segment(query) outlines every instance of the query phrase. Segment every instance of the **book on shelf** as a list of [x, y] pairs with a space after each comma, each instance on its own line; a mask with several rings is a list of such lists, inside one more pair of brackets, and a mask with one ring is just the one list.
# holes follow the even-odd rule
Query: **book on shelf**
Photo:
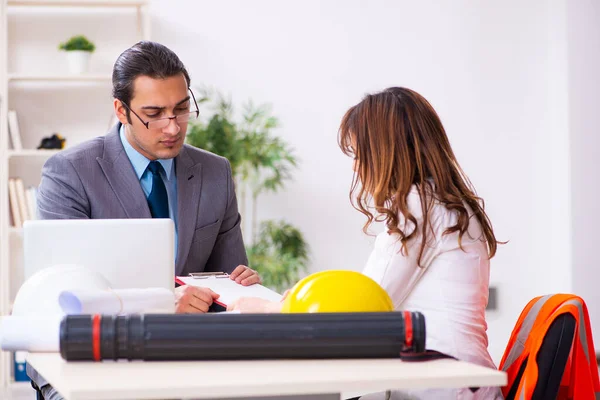
[[21, 140], [20, 131], [16, 111], [12, 110], [8, 110], [8, 121], [9, 135], [11, 139], [12, 145], [13, 150], [22, 150], [23, 148]]
[[31, 186], [26, 189], [24, 184], [21, 178], [10, 178], [8, 183], [9, 187], [9, 206], [12, 219], [12, 226], [18, 228], [22, 227], [24, 221], [37, 219], [37, 187]]
[[27, 352], [21, 351], [17, 351], [13, 353], [14, 369], [14, 378], [16, 382], [26, 382], [31, 381], [26, 372], [26, 362]]
[[22, 223], [19, 204], [18, 205], [17, 194], [16, 183], [15, 179], [10, 178], [8, 183], [9, 187], [9, 202], [12, 219], [14, 227], [20, 228], [22, 227]]
[[15, 179], [16, 187], [17, 199], [19, 206], [19, 210], [22, 222], [31, 219], [29, 213], [28, 206], [26, 202], [26, 198], [24, 186], [22, 179]]

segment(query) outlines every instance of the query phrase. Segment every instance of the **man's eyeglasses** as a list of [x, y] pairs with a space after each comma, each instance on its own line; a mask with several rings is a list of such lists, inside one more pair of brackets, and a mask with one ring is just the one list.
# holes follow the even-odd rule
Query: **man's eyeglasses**
[[199, 115], [199, 110], [193, 92], [189, 89], [193, 102], [195, 106], [195, 111], [189, 111], [168, 117], [161, 118], [148, 121], [145, 121], [123, 101], [120, 102], [141, 121], [147, 129], [162, 129], [168, 126], [171, 120], [174, 119], [178, 123], [187, 123], [188, 121], [197, 119]]

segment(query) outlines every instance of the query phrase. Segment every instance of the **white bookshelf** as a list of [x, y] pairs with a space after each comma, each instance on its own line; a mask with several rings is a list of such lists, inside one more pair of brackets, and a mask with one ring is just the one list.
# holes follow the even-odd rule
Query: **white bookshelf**
[[111, 83], [111, 76], [107, 74], [67, 75], [69, 74], [59, 75], [45, 75], [23, 74], [8, 74], [8, 82], [39, 82], [43, 83], [64, 82], [83, 82], [87, 83], [90, 82]]
[[[141, 40], [150, 38], [150, 20], [147, 12], [148, 0], [0, 0], [0, 315], [8, 315], [15, 295], [22, 282], [23, 230], [10, 225], [10, 210], [8, 190], [8, 178], [22, 177], [25, 186], [38, 186], [41, 176], [41, 167], [48, 158], [61, 150], [36, 149], [40, 139], [56, 132], [67, 138], [67, 147], [105, 133], [111, 105], [111, 76], [113, 63], [122, 50]], [[70, 75], [60, 63], [61, 57], [56, 55], [58, 43], [75, 34], [85, 34], [97, 45], [93, 58], [96, 68], [90, 68], [90, 74]], [[15, 390], [29, 392], [29, 383], [15, 382], [12, 373], [12, 354], [0, 351], [0, 397]], [[23, 149], [12, 149], [8, 128], [8, 110], [16, 110]]]
[[105, 0], [101, 1], [89, 0], [47, 0], [49, 1], [41, 0], [8, 0], [8, 5], [13, 6], [59, 7], [142, 7], [148, 2], [144, 0], [131, 0], [127, 1], [113, 0]]
[[7, 154], [8, 158], [15, 158], [20, 157], [18, 158], [31, 157], [49, 157], [57, 153], [62, 150], [44, 149], [27, 149], [23, 150], [8, 150]]

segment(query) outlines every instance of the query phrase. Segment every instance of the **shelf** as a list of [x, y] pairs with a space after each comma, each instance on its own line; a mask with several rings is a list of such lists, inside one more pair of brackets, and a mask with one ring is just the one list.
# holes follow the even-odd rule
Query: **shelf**
[[38, 6], [47, 7], [49, 6], [66, 7], [137, 7], [148, 4], [146, 0], [128, 0], [124, 1], [120, 0], [78, 0], [80, 1], [72, 0], [8, 0], [8, 6]]
[[36, 398], [35, 393], [30, 383], [31, 382], [11, 381], [8, 386], [6, 390], [7, 400], [33, 400]]
[[41, 150], [33, 149], [28, 149], [24, 150], [8, 150], [8, 158], [17, 157], [49, 157], [57, 153], [62, 150], [53, 150], [49, 149], [47, 150], [39, 149]]
[[33, 390], [29, 381], [12, 381], [11, 383], [10, 381], [10, 386], [12, 389], [19, 390]]
[[113, 79], [110, 74], [90, 74], [74, 75], [70, 74], [56, 75], [46, 75], [24, 74], [9, 74], [7, 79], [11, 82], [46, 82], [50, 83], [57, 82], [109, 82]]

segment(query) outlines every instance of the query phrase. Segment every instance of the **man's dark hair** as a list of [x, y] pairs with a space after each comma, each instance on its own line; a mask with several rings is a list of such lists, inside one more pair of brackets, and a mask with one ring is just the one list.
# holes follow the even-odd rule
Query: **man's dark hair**
[[[113, 97], [119, 100], [129, 106], [133, 93], [133, 83], [136, 78], [140, 76], [147, 76], [154, 79], [163, 79], [175, 76], [183, 73], [189, 89], [190, 85], [190, 77], [184, 65], [176, 54], [164, 45], [155, 42], [147, 41], [141, 41], [136, 44], [122, 53], [115, 62], [112, 75], [113, 91]], [[126, 110], [127, 117], [131, 124], [129, 109]]]

